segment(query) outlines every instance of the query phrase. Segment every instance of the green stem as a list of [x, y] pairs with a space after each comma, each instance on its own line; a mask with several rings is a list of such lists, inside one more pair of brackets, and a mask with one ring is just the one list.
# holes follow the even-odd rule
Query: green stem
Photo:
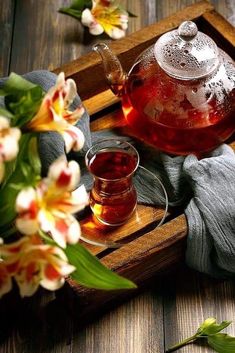
[[196, 335], [198, 334], [196, 334], [192, 336], [188, 338], [187, 338], [184, 340], [171, 347], [166, 350], [166, 353], [169, 353], [174, 351], [182, 347], [187, 344], [196, 340], [198, 336]]
[[65, 14], [80, 20], [81, 19], [82, 11], [78, 10], [75, 10], [71, 8], [61, 8], [60, 7], [59, 12]]
[[55, 241], [49, 236], [41, 230], [39, 230], [39, 234], [43, 240], [45, 240], [46, 243], [50, 245], [56, 245]]

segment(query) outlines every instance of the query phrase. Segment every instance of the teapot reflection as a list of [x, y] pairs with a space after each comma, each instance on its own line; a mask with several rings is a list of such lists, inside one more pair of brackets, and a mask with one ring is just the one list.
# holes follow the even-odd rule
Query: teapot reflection
[[226, 53], [219, 49], [213, 40], [205, 34], [198, 31], [196, 24], [190, 21], [182, 22], [178, 29], [166, 33], [159, 38], [155, 44], [143, 52], [135, 61], [128, 74], [124, 72], [118, 59], [112, 52], [107, 45], [102, 43], [95, 45], [94, 50], [101, 54], [106, 77], [113, 92], [121, 97], [123, 110], [127, 122], [133, 130], [135, 134], [148, 143], [155, 146], [161, 150], [169, 153], [178, 154], [200, 153], [212, 150], [231, 136], [235, 130], [235, 66], [233, 61]]

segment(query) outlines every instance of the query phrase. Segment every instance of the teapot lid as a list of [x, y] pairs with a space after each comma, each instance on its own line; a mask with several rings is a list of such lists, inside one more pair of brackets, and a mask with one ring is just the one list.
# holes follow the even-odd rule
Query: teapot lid
[[161, 68], [173, 77], [185, 80], [195, 79], [203, 77], [211, 73], [217, 66], [219, 62], [219, 57], [218, 48], [214, 41], [207, 35], [199, 31], [195, 23], [191, 21], [186, 21], [181, 24], [177, 30], [174, 30], [164, 34], [158, 39], [154, 47], [154, 54], [157, 61]]

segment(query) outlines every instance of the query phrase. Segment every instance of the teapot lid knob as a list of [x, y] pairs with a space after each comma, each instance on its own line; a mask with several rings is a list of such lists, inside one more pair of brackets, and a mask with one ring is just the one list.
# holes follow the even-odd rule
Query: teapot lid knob
[[178, 33], [181, 39], [186, 41], [190, 41], [196, 37], [198, 30], [197, 26], [194, 22], [190, 21], [185, 21], [179, 26], [178, 31]]
[[207, 35], [199, 31], [196, 24], [191, 21], [184, 21], [179, 27], [178, 29], [163, 34], [157, 41], [154, 46], [154, 55], [160, 67], [168, 74], [173, 77], [183, 80], [198, 79], [206, 76], [213, 72], [218, 67], [219, 61], [219, 52], [216, 43]]

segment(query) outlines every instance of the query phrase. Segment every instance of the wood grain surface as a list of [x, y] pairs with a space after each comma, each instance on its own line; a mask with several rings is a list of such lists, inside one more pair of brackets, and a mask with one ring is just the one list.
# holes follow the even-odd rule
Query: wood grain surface
[[15, 4], [14, 0], [7, 0], [4, 4], [3, 0], [1, 0], [0, 3], [0, 58], [0, 77], [1, 77], [8, 74], [11, 57], [11, 49], [13, 30], [13, 25], [15, 9]]
[[[235, 336], [235, 284], [233, 280], [228, 281], [214, 280], [186, 268], [175, 268], [175, 272], [160, 278], [154, 278], [143, 293], [111, 310], [100, 314], [96, 318], [91, 312], [87, 318], [91, 323], [77, 322], [55, 298], [53, 294], [39, 291], [34, 298], [26, 299], [18, 303], [8, 298], [7, 306], [2, 300], [1, 310], [11, 307], [0, 319], [0, 353], [144, 353], [163, 353], [166, 347], [193, 333], [199, 324], [207, 317], [213, 316], [220, 320], [234, 320], [233, 325], [226, 330]], [[36, 69], [54, 69], [91, 51], [92, 45], [100, 40], [111, 41], [106, 38], [91, 37], [76, 20], [58, 13], [58, 8], [71, 2], [67, 0], [0, 0], [0, 75], [6, 75], [11, 71], [22, 73]], [[192, 0], [128, 0], [120, 2], [139, 17], [130, 20], [128, 32], [132, 33], [146, 26], [171, 15], [176, 11], [197, 2]], [[212, 2], [218, 12], [235, 25], [235, 0], [214, 0]], [[191, 345], [182, 349], [181, 353], [210, 353], [211, 349], [198, 345]]]

